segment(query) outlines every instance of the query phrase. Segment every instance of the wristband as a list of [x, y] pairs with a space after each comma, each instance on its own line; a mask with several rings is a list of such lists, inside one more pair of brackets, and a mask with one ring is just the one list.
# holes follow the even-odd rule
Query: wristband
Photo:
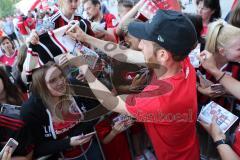
[[226, 72], [225, 71], [217, 81], [217, 82], [221, 82], [219, 81], [225, 76]]
[[217, 147], [222, 144], [227, 144], [226, 140], [224, 139], [220, 139], [222, 140], [219, 140], [215, 142], [214, 143], [215, 147]]

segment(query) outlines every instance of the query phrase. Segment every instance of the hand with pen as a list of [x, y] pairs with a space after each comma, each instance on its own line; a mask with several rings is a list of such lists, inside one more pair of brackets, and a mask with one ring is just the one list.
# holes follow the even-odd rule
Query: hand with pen
[[88, 35], [84, 32], [83, 33], [82, 29], [78, 26], [73, 25], [72, 28], [70, 25], [68, 30], [67, 28], [66, 34], [73, 38], [74, 39], [79, 40], [77, 41], [85, 42], [86, 39]]
[[[212, 82], [208, 80], [202, 75], [200, 71], [197, 71], [197, 74], [199, 78], [200, 82], [197, 88], [199, 92], [210, 97], [214, 98], [219, 97], [225, 94], [226, 92], [223, 86], [219, 84], [215, 84]], [[214, 73], [214, 70], [218, 70], [216, 64], [216, 63], [212, 54], [212, 53], [209, 52], [205, 50], [198, 55], [198, 59], [200, 60], [202, 67], [212, 74], [213, 71]]]

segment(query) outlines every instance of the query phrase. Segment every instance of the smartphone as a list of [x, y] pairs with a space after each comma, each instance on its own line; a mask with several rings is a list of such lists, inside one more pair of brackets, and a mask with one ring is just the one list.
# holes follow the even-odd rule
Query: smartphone
[[81, 73], [81, 69], [80, 71], [79, 68], [72, 68], [70, 71], [70, 75], [75, 78]]
[[138, 69], [137, 74], [143, 75], [144, 74], [150, 73], [149, 72], [148, 68], [143, 68], [139, 70]]
[[131, 119], [131, 117], [124, 115], [120, 115], [122, 114], [119, 115], [112, 120], [113, 121], [113, 125], [117, 122], [121, 122], [126, 121], [130, 119]]
[[212, 84], [211, 87], [212, 90], [224, 90], [224, 89], [223, 85], [219, 84]]
[[198, 75], [196, 76], [203, 78], [201, 79], [207, 80], [203, 74], [202, 74], [198, 69], [196, 73]]
[[91, 132], [82, 136], [81, 139], [87, 138], [92, 136], [97, 134], [96, 133], [95, 131], [93, 132]]
[[13, 151], [17, 148], [18, 144], [18, 143], [15, 139], [11, 138], [10, 138], [3, 148], [0, 153], [0, 159], [3, 155], [4, 151], [7, 146], [11, 147], [13, 152], [15, 152]]
[[203, 86], [208, 87], [212, 85], [212, 82], [207, 79], [205, 75], [203, 75], [198, 69], [197, 71], [197, 75], [200, 79], [200, 77], [204, 80], [202, 82], [203, 84], [201, 85], [205, 85]]
[[91, 136], [95, 135], [97, 133], [95, 131], [84, 135], [85, 138]]

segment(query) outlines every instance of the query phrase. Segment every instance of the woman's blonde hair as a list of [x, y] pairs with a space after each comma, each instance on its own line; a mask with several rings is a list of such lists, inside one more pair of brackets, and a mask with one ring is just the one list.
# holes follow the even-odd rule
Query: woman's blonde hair
[[220, 47], [224, 47], [229, 42], [235, 38], [236, 38], [236, 35], [240, 35], [240, 29], [229, 24], [223, 20], [220, 20], [220, 19], [216, 21], [210, 24], [209, 24], [207, 37], [206, 38], [206, 42], [205, 49], [214, 54], [215, 53], [216, 53], [218, 48]]
[[[52, 111], [51, 105], [56, 105], [52, 103], [52, 97], [53, 97], [50, 92], [47, 86], [45, 79], [46, 73], [51, 67], [55, 67], [59, 69], [62, 73], [63, 74], [64, 74], [63, 70], [58, 65], [53, 62], [49, 62], [43, 66], [42, 67], [37, 69], [34, 72], [33, 70], [32, 79], [31, 90], [34, 94], [39, 96], [41, 99], [44, 105], [46, 105], [46, 107]], [[69, 100], [71, 97], [73, 95], [69, 85], [68, 86], [68, 82], [66, 85], [66, 93], [62, 96], [59, 98], [62, 100]], [[64, 75], [66, 82], [67, 80], [67, 79], [65, 75]]]

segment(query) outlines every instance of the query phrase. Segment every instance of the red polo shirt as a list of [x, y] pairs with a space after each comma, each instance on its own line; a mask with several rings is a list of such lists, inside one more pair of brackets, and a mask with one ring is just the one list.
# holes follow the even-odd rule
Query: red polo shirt
[[155, 152], [159, 160], [185, 160], [187, 159], [192, 160], [199, 159], [200, 157], [198, 140], [195, 127], [197, 116], [197, 107], [196, 84], [196, 76], [195, 71], [188, 58], [182, 62], [182, 71], [172, 77], [162, 80], [157, 80], [157, 77], [153, 78], [150, 84], [139, 94], [128, 96], [126, 102], [127, 110], [139, 121], [143, 122], [150, 139], [151, 139]]

